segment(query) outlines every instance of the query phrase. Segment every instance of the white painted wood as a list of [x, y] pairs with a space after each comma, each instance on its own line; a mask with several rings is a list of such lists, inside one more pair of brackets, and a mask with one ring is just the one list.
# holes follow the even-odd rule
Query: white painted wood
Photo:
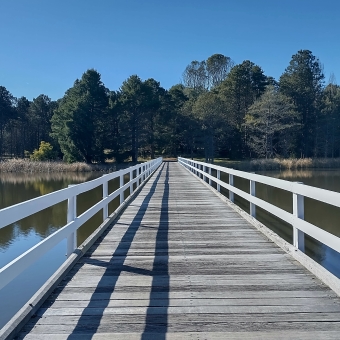
[[[252, 180], [250, 180], [250, 195], [255, 196], [256, 196], [255, 185], [256, 182]], [[250, 215], [255, 218], [256, 218], [256, 207], [254, 203], [250, 202]]]
[[[46, 195], [0, 210], [0, 228], [58, 203], [65, 200], [68, 200], [67, 224], [34, 246], [0, 269], [0, 289], [6, 285], [27, 268], [60, 242], [66, 238], [67, 240], [67, 257], [77, 248], [77, 240], [76, 233], [78, 228], [99, 211], [104, 208], [115, 198], [119, 195], [122, 197], [126, 189], [130, 188], [133, 183], [137, 183], [137, 188], [143, 176], [149, 171], [150, 175], [159, 167], [162, 162], [162, 157], [154, 160], [147, 162], [150, 167], [146, 171], [142, 172], [134, 179], [123, 185], [122, 181], [124, 174], [128, 174], [135, 169], [139, 173], [144, 165], [138, 165], [99, 177], [98, 179], [77, 185], [69, 186], [68, 188]], [[109, 195], [104, 198], [104, 185], [103, 188], [103, 199], [78, 216], [76, 214], [76, 198], [77, 194], [90, 190], [105, 183], [107, 186], [108, 181], [120, 176], [120, 183], [121, 187]], [[119, 203], [123, 204], [124, 200]]]
[[[220, 170], [217, 170], [217, 179], [220, 180]], [[220, 185], [218, 182], [217, 187], [217, 191], [220, 192]]]
[[[122, 175], [120, 175], [120, 188], [124, 186], [124, 176]], [[122, 204], [124, 200], [124, 192], [123, 190], [120, 194], [120, 204]]]
[[[277, 179], [218, 166], [212, 165], [210, 166], [216, 170], [225, 173], [229, 175], [229, 184], [225, 183], [219, 179], [214, 179], [211, 175], [207, 174], [202, 170], [198, 170], [198, 176], [202, 175], [205, 180], [208, 176], [208, 179], [216, 181], [217, 185], [229, 190], [229, 200], [234, 202], [234, 193], [249, 201], [251, 206], [258, 206], [283, 220], [293, 226], [294, 236], [294, 244], [299, 250], [304, 250], [304, 234], [307, 234], [324, 244], [340, 253], [340, 238], [308, 222], [304, 221], [303, 202], [305, 196], [340, 208], [340, 193], [304, 185], [300, 182], [291, 182]], [[293, 196], [293, 214], [292, 214], [265, 201], [255, 197], [255, 190], [253, 195], [245, 192], [234, 187], [233, 175], [250, 180], [250, 186], [256, 182], [271, 186], [291, 192]], [[194, 161], [196, 164], [204, 169], [206, 163]], [[179, 164], [185, 164], [185, 159], [178, 157]]]
[[[234, 186], [234, 181], [233, 174], [229, 173], [229, 186], [232, 187]], [[229, 198], [231, 202], [234, 202], [234, 194], [233, 189], [229, 189]]]
[[[68, 199], [67, 212], [67, 223], [69, 223], [75, 220], [77, 214], [76, 209], [76, 196], [73, 196]], [[69, 257], [77, 247], [77, 234], [75, 230], [74, 232], [70, 233], [68, 237], [67, 238], [67, 251], [66, 256]], [[67, 187], [72, 187], [75, 185], [70, 185]]]
[[[108, 195], [108, 182], [104, 182], [103, 185], [103, 199], [105, 199]], [[105, 205], [103, 209], [103, 221], [109, 216], [108, 211], [108, 205]], [[105, 175], [104, 175], [102, 176], [107, 176]]]
[[[304, 220], [304, 196], [294, 193], [293, 194], [293, 214], [296, 219], [300, 219]], [[293, 245], [297, 248], [303, 252], [305, 251], [305, 244], [304, 235], [303, 231], [299, 230], [293, 223]], [[296, 182], [302, 184], [304, 184], [301, 182]]]
[[[213, 168], [209, 167], [208, 170], [209, 175], [211, 176], [211, 169]], [[209, 184], [210, 186], [212, 182], [211, 181], [211, 177], [209, 177]]]
[[133, 170], [130, 170], [130, 196], [133, 192]]

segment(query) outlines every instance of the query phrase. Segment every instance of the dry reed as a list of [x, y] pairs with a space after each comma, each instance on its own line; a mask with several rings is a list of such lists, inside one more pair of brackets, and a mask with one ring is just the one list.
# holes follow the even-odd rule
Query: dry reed
[[340, 158], [316, 158], [314, 159], [310, 158], [296, 159], [298, 158], [284, 159], [275, 158], [273, 159], [255, 159], [248, 161], [229, 161], [221, 159], [216, 159], [214, 164], [225, 166], [227, 167], [245, 171], [252, 171], [275, 170], [292, 170], [309, 169], [316, 168], [320, 169], [331, 168], [340, 168]]
[[0, 173], [19, 172], [23, 173], [62, 172], [88, 172], [97, 171], [110, 172], [115, 171], [119, 169], [124, 168], [131, 165], [126, 163], [118, 165], [114, 163], [106, 164], [90, 164], [79, 162], [70, 164], [59, 161], [34, 161], [27, 159], [12, 159], [8, 160], [0, 161]]

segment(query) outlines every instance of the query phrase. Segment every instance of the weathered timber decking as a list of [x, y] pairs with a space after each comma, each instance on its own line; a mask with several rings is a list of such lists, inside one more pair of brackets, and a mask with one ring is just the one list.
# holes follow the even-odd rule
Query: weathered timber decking
[[74, 268], [37, 313], [22, 330], [18, 338], [39, 340], [84, 339], [269, 339], [340, 339], [340, 298], [292, 258], [264, 236], [220, 199], [210, 190], [177, 163], [163, 163], [139, 194], [117, 221], [96, 243]]

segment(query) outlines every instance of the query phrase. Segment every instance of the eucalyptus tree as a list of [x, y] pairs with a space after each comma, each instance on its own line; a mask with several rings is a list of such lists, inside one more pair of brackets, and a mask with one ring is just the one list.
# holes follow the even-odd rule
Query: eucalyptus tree
[[185, 69], [185, 70], [182, 75], [183, 79], [184, 86], [194, 90], [198, 92], [199, 93], [206, 91], [207, 87], [207, 79], [206, 64], [205, 60], [200, 62], [195, 60], [190, 63]]
[[58, 142], [66, 160], [70, 162], [75, 161], [85, 161], [88, 163], [95, 161], [103, 161], [105, 158], [104, 150], [105, 144], [105, 135], [107, 131], [107, 123], [106, 121], [108, 109], [108, 92], [101, 80], [100, 74], [95, 69], [90, 69], [85, 72], [80, 80], [76, 80], [73, 87], [67, 90], [52, 118], [52, 135]]
[[247, 127], [249, 136], [247, 142], [251, 150], [258, 156], [267, 158], [271, 158], [281, 153], [282, 148], [289, 155], [289, 151], [293, 151], [295, 142], [294, 138], [299, 118], [294, 106], [287, 97], [278, 92], [273, 85], [269, 85], [263, 95], [251, 105], [247, 112], [244, 125]]
[[207, 59], [206, 64], [206, 70], [207, 76], [208, 88], [212, 88], [218, 85], [224, 80], [225, 80], [232, 67], [234, 66], [234, 62], [232, 61], [230, 57], [225, 56], [221, 54], [214, 54]]
[[321, 98], [324, 85], [324, 79], [323, 68], [318, 58], [313, 55], [311, 51], [307, 50], [299, 50], [292, 58], [289, 65], [280, 78], [279, 84], [281, 92], [292, 99], [298, 110], [301, 114], [301, 135], [299, 139], [298, 151], [301, 157], [317, 156], [319, 133], [318, 127], [320, 115], [320, 110]]

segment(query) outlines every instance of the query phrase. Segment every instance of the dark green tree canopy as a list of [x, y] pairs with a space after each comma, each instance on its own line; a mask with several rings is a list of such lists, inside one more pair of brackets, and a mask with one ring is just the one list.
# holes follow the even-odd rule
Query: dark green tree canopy
[[81, 79], [75, 81], [74, 86], [67, 91], [58, 108], [55, 112], [52, 118], [52, 136], [58, 140], [62, 151], [67, 161], [83, 160], [89, 163], [95, 161], [103, 161], [105, 157], [104, 152], [104, 147], [101, 136], [106, 132], [106, 123], [105, 119], [108, 108], [109, 99], [107, 90], [101, 81], [101, 75], [96, 71], [92, 69], [84, 73]]

